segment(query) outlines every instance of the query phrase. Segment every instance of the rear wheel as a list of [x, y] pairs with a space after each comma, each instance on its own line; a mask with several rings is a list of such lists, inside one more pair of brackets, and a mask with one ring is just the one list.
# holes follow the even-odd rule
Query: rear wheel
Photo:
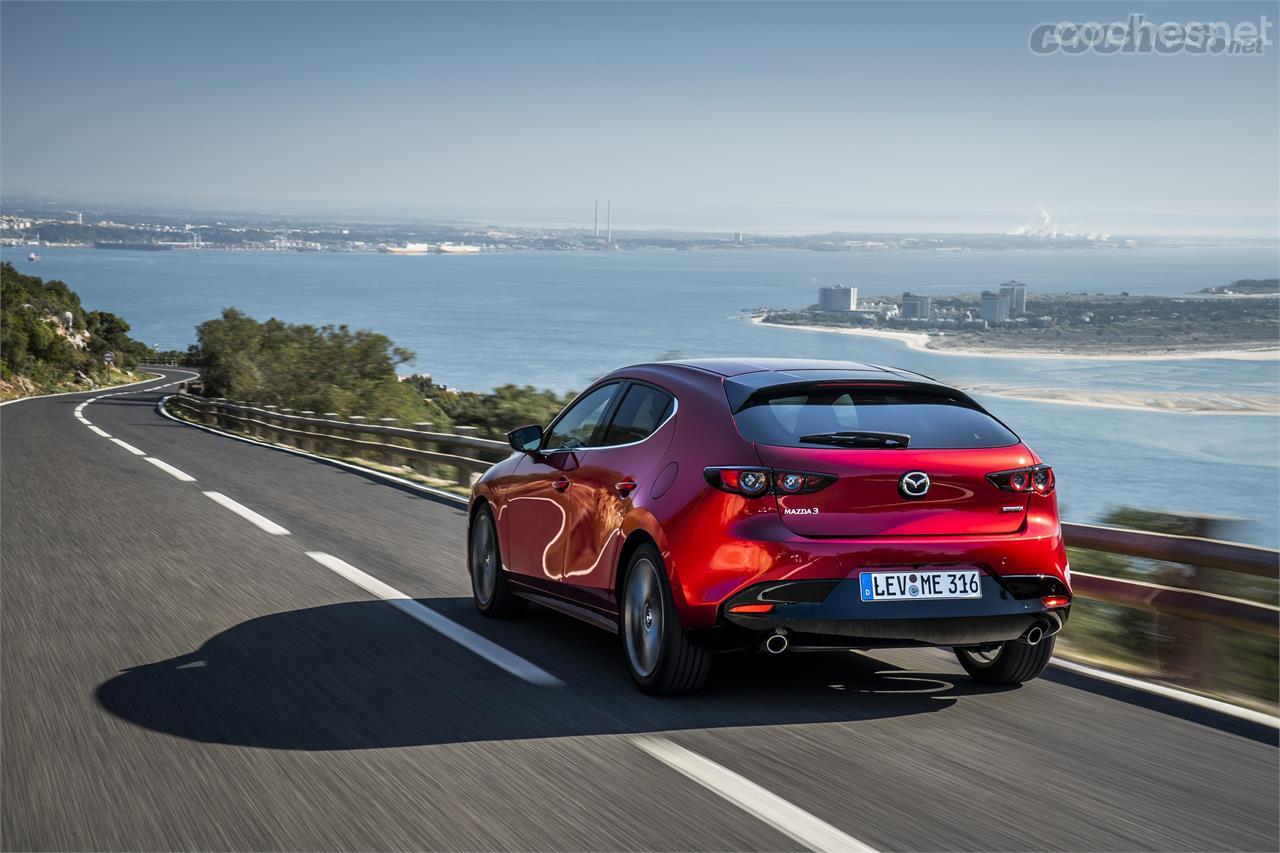
[[1022, 683], [1033, 679], [1040, 675], [1048, 664], [1053, 652], [1055, 638], [1049, 637], [1033, 646], [1019, 641], [1008, 641], [992, 647], [983, 649], [956, 648], [955, 653], [960, 663], [967, 673], [976, 680], [984, 683], [1009, 685]]
[[513, 614], [524, 610], [528, 601], [513, 594], [506, 580], [502, 566], [498, 540], [492, 514], [488, 507], [484, 506], [478, 511], [472, 524], [468, 555], [469, 571], [472, 584], [473, 600], [478, 610], [486, 616], [499, 617]]
[[660, 554], [653, 544], [644, 544], [637, 549], [628, 563], [622, 594], [620, 627], [626, 662], [633, 679], [642, 690], [648, 693], [666, 695], [693, 692], [703, 686], [710, 669], [711, 651], [690, 642], [680, 625]]

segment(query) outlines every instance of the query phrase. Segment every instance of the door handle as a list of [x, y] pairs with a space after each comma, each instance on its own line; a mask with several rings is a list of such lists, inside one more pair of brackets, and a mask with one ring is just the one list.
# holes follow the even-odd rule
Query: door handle
[[553, 487], [559, 492], [565, 492], [569, 487], [571, 483], [570, 479], [565, 476], [559, 476], [553, 483]]
[[637, 482], [633, 477], [628, 477], [616, 484], [615, 488], [620, 498], [626, 499], [632, 494], [637, 487]]

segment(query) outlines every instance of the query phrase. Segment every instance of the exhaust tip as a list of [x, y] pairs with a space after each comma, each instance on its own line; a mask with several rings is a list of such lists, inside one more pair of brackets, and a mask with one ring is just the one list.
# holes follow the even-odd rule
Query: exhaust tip
[[771, 635], [764, 641], [764, 646], [767, 651], [772, 654], [780, 654], [786, 651], [789, 645], [789, 641], [785, 633], [778, 632]]
[[1028, 645], [1035, 646], [1044, 638], [1044, 632], [1041, 626], [1037, 625], [1029, 629], [1025, 636], [1025, 641]]

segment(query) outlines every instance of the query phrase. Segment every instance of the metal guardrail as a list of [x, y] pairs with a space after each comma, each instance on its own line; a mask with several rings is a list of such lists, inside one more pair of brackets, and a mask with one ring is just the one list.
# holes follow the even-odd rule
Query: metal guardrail
[[[395, 465], [405, 465], [428, 477], [447, 474], [460, 486], [470, 486], [476, 477], [510, 452], [507, 443], [476, 437], [477, 427], [458, 426], [451, 432], [437, 432], [431, 423], [415, 423], [412, 428], [399, 427], [392, 418], [372, 423], [361, 417], [342, 417], [337, 413], [317, 413], [190, 396], [185, 393], [173, 396], [170, 402], [197, 422], [245, 433], [254, 437], [326, 455], [354, 457]], [[1274, 637], [1280, 634], [1280, 608], [1268, 604], [1221, 595], [1199, 588], [1193, 572], [1184, 587], [1076, 572], [1073, 577], [1073, 590], [1078, 596], [1151, 612], [1163, 617], [1198, 620]], [[1280, 572], [1280, 551], [1225, 541], [1065, 522], [1062, 526], [1067, 546], [1187, 565], [1224, 569], [1257, 577], [1276, 578]]]
[[1276, 578], [1280, 568], [1280, 551], [1238, 543], [1212, 539], [1075, 523], [1063, 523], [1062, 527], [1068, 546], [1157, 560], [1224, 569], [1260, 577]]
[[196, 422], [244, 433], [252, 437], [325, 455], [356, 458], [391, 465], [404, 465], [427, 477], [450, 478], [460, 486], [469, 487], [479, 475], [511, 452], [507, 443], [477, 437], [477, 427], [460, 426], [449, 432], [435, 431], [433, 423], [419, 422], [408, 428], [397, 426], [393, 417], [371, 422], [359, 416], [343, 417], [337, 413], [296, 412], [270, 405], [259, 406], [220, 399], [207, 399], [180, 393], [170, 398], [170, 403]]
[[[1199, 588], [1200, 578], [1194, 573], [1188, 574], [1185, 587], [1077, 572], [1072, 577], [1073, 592], [1078, 596], [1148, 611], [1159, 615], [1208, 622], [1273, 637], [1280, 636], [1280, 608], [1273, 605], [1219, 594]], [[1064, 538], [1068, 546], [1197, 567], [1222, 569], [1257, 577], [1280, 578], [1280, 551], [1220, 540], [1063, 522]]]

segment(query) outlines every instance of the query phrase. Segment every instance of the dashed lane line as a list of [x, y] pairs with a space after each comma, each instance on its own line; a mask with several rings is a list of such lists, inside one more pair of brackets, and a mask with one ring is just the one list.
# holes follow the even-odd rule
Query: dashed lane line
[[[563, 686], [563, 682], [543, 669], [412, 599], [392, 587], [339, 559], [321, 552], [306, 552], [312, 559], [384, 600], [397, 609], [491, 663], [529, 683], [540, 686]], [[274, 535], [290, 535], [286, 528], [219, 492], [203, 491], [206, 496], [268, 533]], [[194, 482], [196, 478], [157, 458], [147, 456], [146, 461], [183, 482]], [[85, 401], [76, 411], [76, 417], [100, 434], [109, 437], [106, 433], [86, 420], [81, 413], [82, 407], [104, 397], [116, 395], [107, 394]], [[112, 438], [113, 442], [136, 454], [145, 456], [143, 452], [121, 440]], [[152, 392], [168, 386], [160, 386], [140, 390]]]
[[140, 456], [145, 456], [144, 452], [136, 447], [118, 438], [114, 438], [109, 439], [114, 443], [135, 455]]
[[288, 530], [236, 501], [216, 491], [205, 491], [203, 494], [271, 535], [290, 535]]
[[309, 557], [406, 614], [503, 670], [531, 684], [549, 687], [563, 686], [563, 682], [548, 672], [456, 622], [427, 607], [385, 583], [338, 558], [323, 552], [307, 551]]
[[146, 461], [169, 474], [180, 481], [185, 482], [195, 482], [196, 478], [173, 466], [159, 459], [152, 457], [146, 457]]
[[664, 738], [656, 737], [636, 737], [631, 742], [650, 755], [746, 812], [815, 851], [844, 851], [848, 853], [876, 853], [874, 848], [834, 827], [761, 786], [703, 756]]
[[88, 427], [90, 430], [102, 437], [107, 438], [113, 437], [108, 433], [95, 425], [89, 423]]

